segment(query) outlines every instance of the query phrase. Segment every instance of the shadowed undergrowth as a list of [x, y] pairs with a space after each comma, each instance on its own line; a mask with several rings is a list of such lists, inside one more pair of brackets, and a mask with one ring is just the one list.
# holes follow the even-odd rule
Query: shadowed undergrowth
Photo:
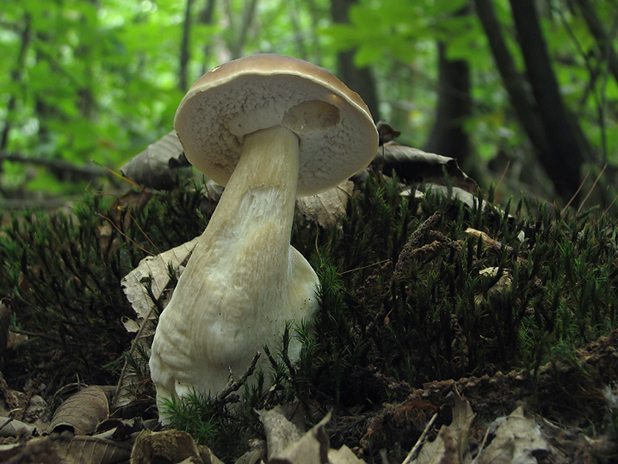
[[[270, 346], [268, 352], [279, 388], [247, 393], [247, 406], [234, 419], [202, 397], [170, 406], [186, 429], [210, 438], [214, 423], [218, 428], [221, 455], [242, 454], [244, 440], [259, 429], [249, 410], [299, 398], [306, 409], [319, 415], [331, 408], [341, 417], [380, 409], [383, 403], [403, 402], [412, 390], [432, 381], [493, 374], [519, 369], [534, 383], [542, 366], [551, 361], [573, 362], [572, 352], [616, 328], [618, 257], [615, 220], [592, 209], [576, 215], [525, 199], [507, 205], [503, 211], [472, 206], [429, 193], [422, 197], [404, 196], [396, 180], [369, 178], [362, 190], [352, 197], [340, 226], [326, 228], [298, 219], [295, 224], [292, 244], [308, 258], [320, 276], [322, 308], [314, 331], [294, 327], [286, 336], [301, 336], [304, 345], [298, 365], [290, 364], [281, 346]], [[200, 234], [208, 221], [208, 213], [200, 213], [201, 188], [189, 185], [168, 194], [136, 194], [117, 202], [92, 194], [73, 207], [70, 214], [31, 212], [13, 214], [4, 224], [0, 253], [3, 264], [0, 280], [2, 295], [11, 298], [14, 312], [11, 328], [30, 337], [15, 349], [2, 370], [12, 388], [44, 389], [49, 395], [67, 382], [116, 383], [118, 372], [111, 367], [131, 342], [120, 320], [132, 312], [118, 282], [149, 253], [167, 250]], [[363, 432], [350, 428], [338, 434], [341, 441], [358, 442]], [[149, 408], [154, 402], [152, 396], [144, 401]], [[41, 377], [33, 380], [32, 369]], [[227, 439], [220, 434], [229, 428]]]

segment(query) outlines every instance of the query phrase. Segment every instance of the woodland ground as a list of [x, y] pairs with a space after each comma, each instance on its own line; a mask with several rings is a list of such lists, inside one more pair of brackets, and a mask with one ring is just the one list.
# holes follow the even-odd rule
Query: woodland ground
[[[439, 437], [440, 427], [451, 423], [457, 395], [468, 401], [476, 417], [461, 444], [470, 461], [481, 447], [490, 423], [524, 405], [528, 419], [537, 422], [549, 447], [535, 456], [538, 462], [615, 462], [618, 418], [615, 383], [618, 377], [617, 262], [616, 220], [594, 209], [573, 213], [524, 199], [498, 210], [475, 203], [470, 207], [441, 195], [403, 196], [398, 182], [373, 176], [351, 197], [342, 219], [332, 226], [298, 215], [292, 242], [310, 261], [320, 275], [322, 308], [315, 333], [299, 332], [305, 346], [298, 365], [292, 367], [280, 346], [272, 347], [270, 355], [277, 388], [246, 393], [244, 412], [231, 417], [219, 401], [176, 406], [179, 423], [227, 464], [247, 452], [250, 439], [263, 438], [263, 430], [253, 410], [298, 401], [310, 426], [332, 411], [326, 430], [335, 449], [345, 444], [366, 462], [402, 462], [433, 416], [437, 415], [428, 439]], [[29, 421], [23, 408], [35, 394], [45, 399], [48, 416], [81, 385], [117, 386], [125, 361], [134, 375], [129, 402], [109, 414], [130, 421], [155, 419], [154, 390], [146, 369], [147, 354], [130, 349], [132, 337], [121, 321], [136, 317], [118, 282], [147, 256], [179, 245], [202, 233], [212, 208], [199, 185], [190, 183], [166, 193], [133, 192], [115, 200], [90, 194], [66, 212], [27, 212], [5, 216], [1, 253], [4, 267], [0, 280], [4, 307], [13, 311], [9, 324], [13, 337], [22, 337], [2, 353], [0, 392], [13, 417]], [[153, 299], [158, 312], [169, 292]]]

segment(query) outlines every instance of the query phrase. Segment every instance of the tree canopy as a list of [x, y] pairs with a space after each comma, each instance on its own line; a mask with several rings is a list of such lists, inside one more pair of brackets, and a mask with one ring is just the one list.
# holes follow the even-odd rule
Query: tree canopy
[[[442, 155], [467, 156], [464, 163], [475, 175], [484, 176], [488, 162], [516, 190], [527, 190], [551, 198], [557, 194], [567, 200], [587, 170], [609, 166], [605, 173], [609, 186], [618, 155], [618, 61], [613, 45], [618, 25], [617, 0], [546, 0], [518, 2], [503, 0], [291, 0], [159, 0], [155, 1], [7, 0], [0, 13], [0, 151], [2, 174], [0, 188], [7, 199], [30, 192], [65, 192], [82, 187], [97, 173], [84, 168], [92, 162], [115, 169], [171, 130], [175, 110], [186, 88], [206, 70], [234, 58], [260, 52], [289, 54], [328, 68], [343, 78], [357, 74], [375, 89], [374, 114], [402, 131], [401, 144], [456, 151]], [[519, 10], [524, 4], [537, 14], [539, 37], [530, 38], [522, 21], [531, 16]], [[571, 142], [543, 122], [560, 119], [567, 125]], [[439, 110], [451, 99], [460, 97], [464, 105], [454, 112]], [[546, 55], [531, 57], [530, 52], [539, 51], [538, 40], [542, 40]], [[465, 139], [451, 139], [453, 125]], [[357, 89], [367, 101], [373, 98], [367, 90]], [[462, 75], [466, 73], [468, 83], [460, 87]], [[437, 124], [443, 124], [446, 130], [435, 132]], [[559, 185], [560, 178], [568, 180], [566, 188]], [[555, 170], [569, 169], [563, 173], [556, 179]]]

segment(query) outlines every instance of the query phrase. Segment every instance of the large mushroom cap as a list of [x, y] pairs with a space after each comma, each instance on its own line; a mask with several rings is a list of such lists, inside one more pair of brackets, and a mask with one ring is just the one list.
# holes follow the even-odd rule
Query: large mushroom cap
[[269, 54], [261, 54], [235, 60], [215, 68], [204, 75], [193, 85], [181, 102], [175, 117], [174, 125], [189, 161], [208, 177], [222, 185], [226, 184], [239, 159], [245, 135], [259, 130], [281, 125], [296, 133], [299, 138], [300, 161], [298, 195], [309, 195], [331, 188], [368, 165], [377, 151], [378, 135], [369, 111], [361, 98], [325, 69], [295, 58]]

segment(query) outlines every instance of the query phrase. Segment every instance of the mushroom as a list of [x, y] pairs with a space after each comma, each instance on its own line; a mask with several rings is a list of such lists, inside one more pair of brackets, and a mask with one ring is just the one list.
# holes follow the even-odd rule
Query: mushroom
[[[280, 339], [288, 323], [312, 322], [319, 308], [316, 294], [319, 284], [316, 274], [304, 257], [290, 245], [296, 195], [310, 195], [331, 188], [368, 165], [377, 151], [378, 136], [369, 111], [362, 99], [326, 70], [296, 58], [267, 54], [262, 54], [231, 61], [208, 72], [193, 85], [179, 105], [174, 124], [188, 160], [200, 171], [226, 188], [180, 279], [168, 305], [160, 316], [151, 350], [150, 369], [156, 388], [159, 411], [165, 399], [186, 396], [194, 391], [214, 395], [222, 391], [228, 380], [230, 371], [240, 373], [246, 370], [256, 352]], [[296, 341], [290, 344], [290, 358], [297, 359], [301, 345]]]

